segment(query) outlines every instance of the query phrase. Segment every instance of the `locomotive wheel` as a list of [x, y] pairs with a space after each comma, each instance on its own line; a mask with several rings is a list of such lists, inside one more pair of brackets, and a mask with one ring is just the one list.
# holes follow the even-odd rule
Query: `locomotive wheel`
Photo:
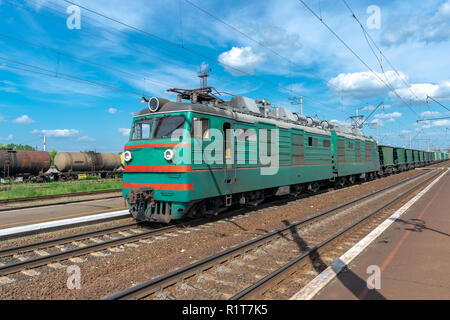
[[353, 176], [349, 176], [348, 179], [349, 185], [353, 185], [354, 184], [356, 180], [355, 176], [351, 175]]
[[339, 188], [343, 188], [345, 186], [346, 182], [346, 178], [344, 177], [339, 177], [337, 181], [336, 182], [336, 187]]
[[316, 182], [315, 182], [308, 184], [308, 192], [312, 194], [314, 194], [318, 192], [320, 188], [320, 184]]

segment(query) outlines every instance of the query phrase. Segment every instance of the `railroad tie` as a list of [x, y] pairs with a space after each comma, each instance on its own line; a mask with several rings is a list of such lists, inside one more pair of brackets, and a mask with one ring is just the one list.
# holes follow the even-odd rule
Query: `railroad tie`
[[27, 269], [29, 270], [23, 270], [22, 273], [28, 276], [32, 277], [40, 275], [40, 272], [35, 271], [37, 270], [31, 269]]
[[1, 276], [0, 279], [0, 285], [4, 285], [12, 283], [16, 281], [15, 279], [11, 279], [11, 278], [5, 276]]

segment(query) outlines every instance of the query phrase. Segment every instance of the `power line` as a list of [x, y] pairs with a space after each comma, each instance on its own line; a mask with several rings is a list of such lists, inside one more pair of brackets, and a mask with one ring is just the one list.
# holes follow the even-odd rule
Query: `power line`
[[[304, 68], [287, 57], [280, 54], [280, 53], [261, 42], [255, 39], [243, 31], [213, 14], [205, 9], [197, 5], [189, 0], [184, 0], [184, 1], [207, 15], [220, 22], [229, 28], [240, 34], [251, 41], [264, 48], [268, 50], [275, 55], [284, 60], [285, 60], [292, 65], [300, 68]], [[327, 85], [336, 89], [340, 92], [341, 90], [340, 88], [334, 85], [325, 79], [320, 77], [317, 75], [310, 72], [302, 71], [302, 72], [311, 76], [314, 78], [321, 80], [327, 83]], [[368, 103], [356, 97], [355, 98], [364, 104]]]
[[[128, 46], [120, 42], [120, 45], [129, 49], [134, 52], [138, 52], [144, 55], [149, 56], [153, 56], [159, 59], [166, 60], [174, 65], [174, 60], [167, 59], [167, 56], [175, 57], [171, 51], [165, 50], [164, 51], [169, 54], [163, 56], [157, 55], [152, 53], [148, 50], [143, 51], [133, 47]], [[86, 28], [82, 28], [80, 31], [100, 39], [105, 39], [111, 42], [119, 43], [110, 37], [101, 36], [97, 35], [86, 30]], [[8, 0], [3, 0], [7, 3], [20, 9], [35, 13], [35, 10], [31, 10], [28, 8]], [[48, 19], [59, 22], [58, 20], [50, 16], [42, 14], [42, 10], [38, 13], [42, 16]], [[66, 14], [59, 11], [49, 7], [44, 7], [48, 10], [57, 14]], [[167, 88], [174, 84], [166, 84], [160, 81], [161, 85]], [[51, 3], [56, 6], [61, 8], [61, 6], [50, 1], [46, 1], [45, 4]], [[35, 0], [28, 0], [29, 2], [37, 4], [39, 2]], [[99, 21], [90, 19], [96, 22], [106, 26], [107, 25], [102, 23]], [[229, 83], [229, 81], [220, 80], [225, 83]], [[121, 33], [117, 34], [123, 38], [124, 38]], [[89, 23], [84, 22], [84, 25], [89, 25]], [[144, 42], [134, 39], [141, 43], [144, 44]], [[144, 78], [144, 82], [148, 80], [148, 78]], [[106, 32], [112, 34], [108, 29]], [[180, 63], [177, 64], [182, 67]], [[153, 82], [157, 82], [154, 79]]]
[[[120, 69], [114, 67], [108, 66], [87, 60], [87, 59], [82, 58], [48, 47], [20, 39], [0, 33], [0, 37], [16, 41], [31, 46], [55, 53], [59, 56], [64, 56], [83, 62], [105, 69], [120, 73], [125, 74], [134, 78], [142, 79], [162, 86], [171, 86], [165, 83], [150, 79], [147, 77], [133, 73]], [[57, 74], [60, 72], [56, 72]], [[59, 65], [59, 60], [58, 63]]]
[[428, 99], [430, 99], [437, 103], [444, 108], [449, 111], [450, 111], [450, 109], [444, 105], [439, 102], [435, 99], [430, 96], [427, 95], [427, 102], [428, 104]]
[[[360, 62], [378, 78], [388, 89], [390, 89], [386, 82], [360, 57], [335, 31], [330, 27], [328, 25], [324, 20], [317, 15], [315, 11], [310, 8], [303, 0], [298, 0], [324, 25], [349, 51], [360, 61]], [[395, 91], [394, 90], [394, 94], [407, 105], [406, 103], [400, 95]], [[412, 108], [408, 106], [411, 110], [412, 111], [417, 114]]]
[[25, 63], [11, 59], [6, 58], [0, 56], [0, 60], [1, 60], [16, 64], [30, 68], [37, 69], [35, 70], [31, 70], [5, 64], [1, 65], [1, 66], [33, 73], [47, 76], [55, 78], [84, 83], [95, 86], [123, 92], [139, 96], [142, 96], [142, 93], [135, 92], [130, 90], [124, 89], [110, 85], [99, 82], [89, 80], [68, 74], [58, 72], [58, 76], [56, 76], [55, 71], [51, 70], [41, 67]]
[[442, 117], [434, 118], [426, 119], [416, 120], [417, 124], [418, 122], [431, 121], [436, 120], [449, 119], [450, 117], [450, 116], [445, 116], [447, 117]]
[[[381, 56], [387, 61], [390, 66], [395, 72], [400, 80], [404, 83], [410, 92], [415, 96], [417, 100], [420, 100], [418, 96], [412, 90], [409, 85], [403, 78], [387, 57], [386, 57], [371, 36], [364, 27], [348, 4], [346, 0], [342, 0], [348, 9], [351, 13], [353, 18], [355, 19], [362, 29], [367, 41], [367, 37], [368, 37], [380, 53]], [[374, 54], [379, 62], [381, 66], [381, 67], [383, 71], [383, 68], [380, 60], [376, 54], [373, 51], [371, 46], [371, 49]], [[385, 77], [387, 81], [387, 77], [385, 76]]]
[[[151, 56], [155, 57], [159, 59], [163, 59], [174, 63], [174, 61], [167, 59], [166, 55], [163, 56], [154, 54], [150, 50], [143, 51], [133, 47], [128, 46], [122, 43], [119, 44], [124, 47], [129, 49], [134, 52], [138, 52], [142, 54], [150, 57]], [[119, 43], [113, 39], [109, 37], [101, 36], [97, 35], [86, 30], [86, 28], [83, 28], [78, 31], [83, 32], [91, 36], [95, 37], [99, 39], [105, 39], [111, 42]], [[7, 0], [3, 0], [7, 3], [20, 9], [35, 13], [35, 11], [13, 2]], [[59, 23], [58, 20], [50, 16], [42, 14], [42, 10], [38, 13], [47, 19], [55, 21]], [[45, 7], [50, 11], [59, 14], [64, 15], [65, 13], [59, 11], [49, 7]], [[57, 4], [53, 3], [50, 1], [45, 1], [46, 4], [50, 3], [56, 6], [61, 7]], [[166, 50], [165, 52], [174, 57], [173, 53]], [[39, 3], [35, 0], [29, 0], [26, 2]], [[104, 34], [105, 33], [113, 34], [109, 30], [105, 30]], [[89, 25], [89, 23], [84, 22], [84, 25]], [[124, 38], [120, 33], [119, 35]], [[95, 22], [102, 23], [97, 21]]]
[[[119, 24], [138, 32], [156, 39], [175, 47], [182, 49], [190, 53], [201, 57], [214, 63], [216, 63], [216, 59], [206, 55], [193, 49], [191, 49], [157, 35], [116, 19], [108, 16], [104, 14], [71, 1], [67, 0], [62, 0], [65, 2], [70, 4], [75, 5], [87, 11], [97, 15], [101, 17]], [[219, 63], [227, 68], [228, 68], [254, 78], [271, 85], [277, 88], [285, 90], [295, 94], [293, 90], [271, 81], [252, 74], [244, 70], [235, 67], [225, 63]], [[328, 107], [328, 105], [323, 103], [318, 100], [308, 96], [303, 95], [304, 97], [313, 101], [320, 104]]]

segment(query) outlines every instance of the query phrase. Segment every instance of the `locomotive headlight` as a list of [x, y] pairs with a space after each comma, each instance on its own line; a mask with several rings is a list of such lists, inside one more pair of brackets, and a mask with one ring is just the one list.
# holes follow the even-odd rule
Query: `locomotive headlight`
[[171, 149], [167, 149], [166, 151], [165, 149], [164, 156], [165, 160], [169, 161], [173, 160], [174, 156], [174, 151]]
[[132, 160], [132, 153], [129, 151], [125, 151], [123, 156], [125, 161], [128, 162]]

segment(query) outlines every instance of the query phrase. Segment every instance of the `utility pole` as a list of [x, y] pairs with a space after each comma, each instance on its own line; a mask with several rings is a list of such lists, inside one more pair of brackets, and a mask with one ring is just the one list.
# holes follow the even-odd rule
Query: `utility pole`
[[[300, 114], [303, 115], [303, 98], [302, 96], [298, 97], [294, 96], [292, 97], [288, 97], [288, 100], [290, 100], [292, 105], [299, 105], [300, 103]], [[297, 99], [301, 100], [299, 101], [301, 102], [297, 102]]]
[[46, 137], [44, 134], [43, 141], [43, 151], [46, 151]]
[[412, 146], [411, 143], [411, 134], [409, 134], [409, 148], [410, 150]]
[[354, 126], [355, 128], [359, 128], [359, 124], [358, 119], [361, 118], [361, 119], [364, 118], [364, 115], [358, 115], [358, 108], [356, 108], [356, 115], [354, 116], [350, 116], [349, 118], [354, 121]]

